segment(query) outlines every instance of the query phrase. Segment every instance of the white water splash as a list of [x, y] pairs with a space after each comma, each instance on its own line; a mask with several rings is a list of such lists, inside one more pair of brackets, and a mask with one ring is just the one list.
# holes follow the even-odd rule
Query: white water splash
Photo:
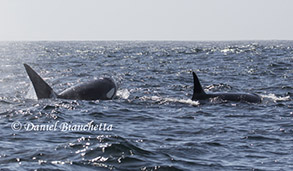
[[123, 90], [118, 90], [116, 95], [119, 97], [123, 99], [128, 99], [130, 95], [130, 92], [126, 89], [121, 89]]
[[193, 101], [190, 99], [184, 99], [170, 98], [166, 98], [157, 96], [153, 96], [149, 97], [145, 96], [140, 99], [145, 100], [150, 100], [162, 103], [172, 102], [177, 103], [181, 103], [193, 105], [197, 105], [196, 106], [200, 104], [198, 101]]
[[269, 94], [267, 95], [261, 95], [262, 98], [267, 98], [273, 100], [274, 102], [281, 101], [286, 101], [290, 100], [290, 96], [287, 96], [283, 97], [279, 96], [279, 97], [274, 94]]

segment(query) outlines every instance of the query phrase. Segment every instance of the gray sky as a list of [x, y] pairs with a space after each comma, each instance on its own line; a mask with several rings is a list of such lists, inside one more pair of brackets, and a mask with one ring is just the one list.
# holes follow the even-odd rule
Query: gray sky
[[293, 4], [293, 0], [0, 0], [0, 40], [270, 40], [274, 39], [285, 40], [293, 40]]

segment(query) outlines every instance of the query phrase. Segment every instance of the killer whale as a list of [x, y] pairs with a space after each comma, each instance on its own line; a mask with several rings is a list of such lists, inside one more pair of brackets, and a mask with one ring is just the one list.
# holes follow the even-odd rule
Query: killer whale
[[192, 100], [204, 100], [212, 98], [218, 98], [222, 100], [233, 101], [242, 101], [252, 103], [260, 103], [262, 99], [261, 98], [261, 97], [256, 94], [244, 93], [213, 93], [209, 94], [205, 93], [195, 72], [193, 72], [194, 87], [193, 92]]
[[70, 88], [65, 90], [59, 94], [55, 93], [53, 89], [27, 64], [24, 64], [25, 69], [32, 83], [36, 93], [38, 99], [53, 98], [67, 99], [76, 100], [109, 100], [113, 98], [115, 96], [117, 89], [115, 82], [110, 78], [105, 77], [94, 80], [86, 83], [82, 83]]

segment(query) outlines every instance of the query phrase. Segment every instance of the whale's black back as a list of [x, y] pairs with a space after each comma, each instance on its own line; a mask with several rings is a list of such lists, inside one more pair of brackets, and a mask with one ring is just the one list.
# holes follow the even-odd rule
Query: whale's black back
[[192, 100], [203, 100], [211, 98], [218, 98], [222, 100], [237, 101], [243, 101], [253, 103], [259, 103], [261, 102], [261, 98], [257, 94], [243, 93], [220, 93], [206, 94], [203, 89], [197, 76], [193, 71], [194, 87], [194, 88]]
[[110, 78], [102, 78], [86, 83], [80, 84], [74, 87], [68, 89], [62, 92], [61, 94], [57, 95], [49, 85], [34, 71], [31, 67], [26, 64], [24, 64], [25, 68], [34, 87], [38, 99], [51, 98], [59, 98], [77, 100], [107, 100], [111, 99], [115, 96], [117, 89], [116, 85], [112, 79]]
[[58, 98], [69, 99], [88, 100], [105, 100], [112, 99], [116, 92], [116, 86], [113, 80], [109, 78], [99, 78], [101, 79], [94, 80], [90, 82], [77, 85], [64, 91], [58, 95]]

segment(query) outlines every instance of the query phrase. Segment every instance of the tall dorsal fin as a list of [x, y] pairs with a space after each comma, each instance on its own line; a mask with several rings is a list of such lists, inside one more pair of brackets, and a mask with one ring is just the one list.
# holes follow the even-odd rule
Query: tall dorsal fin
[[203, 89], [197, 76], [194, 71], [193, 73], [194, 87], [193, 95], [192, 99], [197, 99], [196, 97], [201, 95], [205, 95], [206, 94]]
[[32, 83], [36, 93], [38, 99], [46, 98], [50, 98], [57, 97], [57, 95], [49, 85], [34, 71], [31, 67], [26, 64], [24, 64], [24, 66], [29, 77]]

